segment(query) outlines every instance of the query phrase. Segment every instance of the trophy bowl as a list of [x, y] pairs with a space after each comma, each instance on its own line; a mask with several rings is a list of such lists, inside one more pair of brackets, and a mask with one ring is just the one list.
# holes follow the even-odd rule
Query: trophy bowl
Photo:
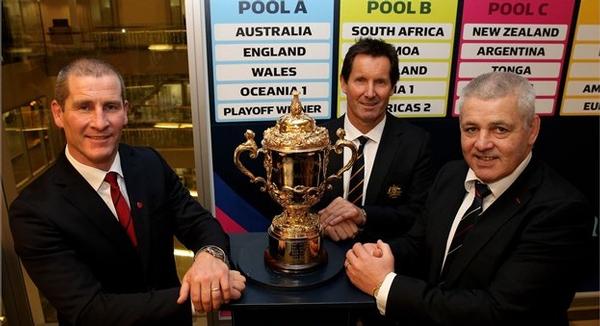
[[[344, 139], [345, 133], [343, 129], [337, 129], [338, 139], [334, 145], [330, 144], [327, 128], [318, 127], [314, 119], [304, 113], [299, 98], [298, 92], [293, 92], [289, 113], [279, 118], [275, 126], [267, 129], [263, 132], [262, 148], [258, 148], [254, 139], [255, 135], [251, 129], [244, 133], [246, 140], [234, 150], [234, 163], [242, 173], [249, 177], [251, 182], [259, 185], [261, 191], [266, 191], [274, 201], [283, 207], [283, 212], [274, 217], [268, 229], [268, 245], [264, 253], [265, 263], [274, 271], [286, 273], [298, 273], [311, 271], [327, 261], [327, 253], [322, 243], [322, 230], [318, 215], [310, 212], [310, 207], [319, 201], [326, 190], [331, 189], [331, 183], [342, 178], [342, 174], [351, 168], [357, 158], [356, 146], [350, 141]], [[343, 151], [343, 147], [348, 147], [352, 153], [350, 160], [335, 174], [327, 176], [327, 167], [331, 150], [340, 155]], [[250, 159], [255, 159], [262, 153], [265, 177], [256, 176], [244, 166], [240, 159], [241, 153], [248, 151]]]

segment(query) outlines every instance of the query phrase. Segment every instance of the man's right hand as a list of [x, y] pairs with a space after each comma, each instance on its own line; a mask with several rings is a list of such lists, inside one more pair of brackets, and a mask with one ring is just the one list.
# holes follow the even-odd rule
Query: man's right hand
[[326, 207], [318, 212], [321, 224], [325, 226], [329, 225], [332, 226], [344, 221], [352, 221], [356, 226], [360, 226], [366, 223], [366, 219], [361, 208], [341, 197], [337, 197]]
[[358, 232], [358, 228], [354, 222], [350, 220], [345, 220], [340, 222], [335, 225], [325, 225], [324, 230], [325, 234], [330, 237], [334, 241], [338, 241], [342, 240], [351, 239], [355, 237]]

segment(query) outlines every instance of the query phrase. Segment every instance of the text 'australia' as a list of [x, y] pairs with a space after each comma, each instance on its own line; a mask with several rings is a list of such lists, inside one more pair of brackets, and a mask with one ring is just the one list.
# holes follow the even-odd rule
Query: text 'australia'
[[253, 26], [249, 27], [247, 26], [245, 27], [238, 27], [236, 31], [236, 37], [251, 37], [274, 36], [313, 36], [310, 26]]

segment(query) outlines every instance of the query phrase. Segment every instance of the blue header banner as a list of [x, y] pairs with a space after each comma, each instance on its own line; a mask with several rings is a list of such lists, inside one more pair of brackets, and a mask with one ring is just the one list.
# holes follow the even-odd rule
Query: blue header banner
[[331, 117], [331, 111], [333, 60], [332, 56], [334, 20], [334, 1], [315, 0], [247, 1], [218, 0], [209, 2], [210, 21], [209, 32], [211, 42], [212, 104], [211, 112], [215, 122], [222, 123], [257, 121], [272, 121], [289, 112], [292, 91], [298, 90], [306, 113], [317, 119], [327, 119]]

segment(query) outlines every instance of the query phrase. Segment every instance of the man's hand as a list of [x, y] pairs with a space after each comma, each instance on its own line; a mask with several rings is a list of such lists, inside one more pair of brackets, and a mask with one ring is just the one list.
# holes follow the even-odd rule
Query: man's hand
[[337, 197], [325, 208], [319, 211], [320, 221], [323, 226], [333, 226], [343, 221], [352, 221], [357, 226], [361, 226], [366, 222], [366, 218], [363, 213], [362, 209], [353, 204], [341, 197]]
[[325, 225], [324, 230], [325, 234], [329, 236], [333, 241], [338, 241], [342, 240], [351, 239], [355, 237], [358, 232], [358, 228], [354, 222], [349, 220], [345, 220], [340, 222], [335, 225]]
[[379, 258], [380, 258], [383, 256], [383, 252], [380, 248], [378, 244], [379, 243], [364, 243], [363, 246], [367, 252], [368, 253], [372, 256]]
[[386, 275], [394, 270], [394, 258], [389, 245], [380, 240], [375, 244], [364, 244], [357, 243], [347, 252], [344, 264], [348, 276], [351, 282], [362, 291], [372, 296], [374, 290], [382, 283]]
[[[184, 303], [190, 295], [195, 310], [199, 312], [207, 312], [218, 309], [222, 303], [226, 303], [235, 295], [239, 292], [239, 278], [234, 279], [234, 285], [230, 281], [230, 272], [228, 266], [222, 261], [205, 252], [201, 252], [197, 256], [194, 262], [188, 271], [184, 275], [177, 303]], [[242, 291], [245, 286], [245, 277], [242, 282]], [[231, 287], [234, 288], [233, 292]]]
[[230, 270], [229, 274], [229, 278], [231, 289], [231, 298], [232, 300], [236, 300], [240, 298], [245, 287], [246, 278], [242, 275], [241, 275], [239, 271], [231, 270]]

